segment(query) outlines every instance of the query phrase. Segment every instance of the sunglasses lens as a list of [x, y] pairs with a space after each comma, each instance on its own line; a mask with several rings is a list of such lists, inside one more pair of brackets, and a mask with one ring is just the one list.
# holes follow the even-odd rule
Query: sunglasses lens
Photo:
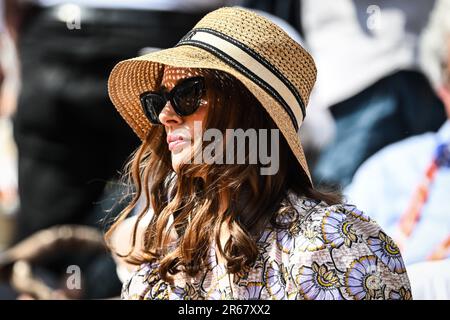
[[176, 109], [177, 113], [183, 116], [187, 116], [193, 114], [197, 110], [200, 105], [201, 99], [203, 95], [204, 85], [203, 78], [192, 78], [186, 80], [180, 84], [176, 86], [173, 91], [172, 101]]
[[163, 97], [158, 94], [154, 93], [146, 93], [141, 96], [141, 103], [145, 114], [152, 124], [160, 124], [159, 117], [160, 112], [161, 112], [165, 105], [165, 99], [163, 99]]
[[163, 94], [152, 92], [147, 92], [141, 95], [140, 100], [144, 113], [152, 124], [161, 124], [159, 120], [159, 115], [165, 106], [168, 98], [171, 96], [170, 100], [171, 100], [173, 108], [175, 109], [176, 113], [182, 116], [187, 116], [192, 114], [199, 108], [204, 89], [204, 78], [190, 78], [175, 86], [169, 94]]

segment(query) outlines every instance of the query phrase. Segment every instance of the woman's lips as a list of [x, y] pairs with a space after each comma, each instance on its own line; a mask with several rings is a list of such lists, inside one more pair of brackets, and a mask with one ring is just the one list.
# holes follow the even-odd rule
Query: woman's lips
[[186, 138], [182, 135], [176, 134], [170, 134], [167, 136], [167, 140], [169, 151], [172, 151], [177, 148], [177, 149], [186, 143], [190, 141], [190, 140]]
[[172, 151], [177, 148], [177, 149], [181, 146], [189, 142], [190, 141], [184, 140], [178, 140], [170, 142], [169, 141], [168, 147], [170, 152], [171, 151]]

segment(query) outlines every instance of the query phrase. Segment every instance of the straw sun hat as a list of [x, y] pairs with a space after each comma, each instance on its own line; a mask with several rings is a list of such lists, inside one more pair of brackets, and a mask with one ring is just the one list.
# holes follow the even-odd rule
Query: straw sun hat
[[298, 129], [303, 121], [310, 94], [316, 78], [316, 68], [312, 58], [305, 49], [292, 39], [279, 27], [264, 17], [245, 9], [235, 7], [218, 9], [206, 15], [175, 47], [151, 53], [135, 58], [119, 62], [112, 71], [109, 78], [108, 89], [111, 100], [121, 115], [140, 138], [144, 140], [151, 126], [144, 113], [140, 101], [140, 95], [147, 91], [157, 90], [161, 81], [165, 65], [177, 67], [204, 68], [219, 70], [229, 73], [241, 81], [260, 102], [277, 125], [284, 136], [298, 161], [311, 182], [311, 178], [298, 133]]

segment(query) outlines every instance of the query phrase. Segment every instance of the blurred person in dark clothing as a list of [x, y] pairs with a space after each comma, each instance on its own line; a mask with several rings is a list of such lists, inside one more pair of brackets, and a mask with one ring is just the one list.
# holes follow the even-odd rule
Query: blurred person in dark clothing
[[318, 160], [313, 175], [318, 184], [345, 185], [349, 184], [355, 172], [364, 160], [385, 146], [410, 136], [439, 129], [446, 117], [442, 104], [420, 70], [417, 57], [419, 37], [427, 22], [435, 1], [409, 0], [390, 1], [386, 0], [345, 0], [341, 1], [327, 0], [302, 0], [302, 24], [306, 42], [316, 59], [318, 70], [318, 81], [317, 90], [323, 107], [329, 108], [336, 122], [336, 135], [334, 141], [325, 148]]
[[[417, 58], [418, 40], [436, 1], [408, 0], [391, 1], [387, 0], [344, 0], [340, 1], [328, 0], [288, 0], [284, 1], [266, 0], [244, 0], [243, 5], [247, 7], [266, 11], [284, 19], [298, 30], [306, 45], [315, 57], [318, 70], [317, 84], [312, 105], [317, 112], [330, 114], [335, 121], [335, 125], [325, 129], [335, 131], [335, 137], [327, 146], [319, 143], [321, 150], [316, 160], [310, 164], [315, 182], [319, 185], [339, 187], [349, 184], [355, 172], [363, 161], [383, 147], [412, 135], [437, 130], [445, 120], [442, 104], [420, 70]], [[428, 108], [419, 108], [424, 104]]]
[[[14, 117], [14, 134], [19, 154], [19, 185], [20, 207], [17, 217], [18, 232], [17, 241], [41, 229], [60, 224], [86, 224], [99, 227], [99, 219], [104, 217], [110, 195], [106, 194], [106, 205], [103, 201], [106, 183], [114, 180], [128, 156], [137, 145], [138, 141], [110, 105], [107, 94], [107, 72], [119, 61], [142, 53], [142, 49], [163, 48], [173, 46], [194, 24], [207, 11], [221, 5], [224, 1], [193, 0], [189, 1], [154, 1], [132, 0], [124, 2], [100, 0], [92, 1], [81, 0], [65, 1], [61, 0], [9, 1], [7, 6], [9, 19], [17, 28], [17, 41], [22, 73], [22, 86], [17, 111]], [[100, 274], [110, 275], [115, 272], [114, 262], [106, 253], [96, 262], [89, 261], [89, 267], [98, 270], [88, 273], [94, 277]], [[104, 286], [94, 285], [86, 297], [104, 297], [118, 291], [120, 285], [116, 278], [111, 281], [102, 281]], [[113, 186], [106, 191], [113, 193], [118, 189]]]

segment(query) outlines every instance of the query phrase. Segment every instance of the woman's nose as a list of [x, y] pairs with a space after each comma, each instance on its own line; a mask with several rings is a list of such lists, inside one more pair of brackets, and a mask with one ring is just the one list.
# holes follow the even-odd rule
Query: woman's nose
[[159, 120], [164, 126], [168, 126], [182, 123], [183, 120], [182, 117], [177, 114], [176, 113], [173, 108], [170, 102], [171, 101], [168, 101], [162, 110], [159, 115]]

